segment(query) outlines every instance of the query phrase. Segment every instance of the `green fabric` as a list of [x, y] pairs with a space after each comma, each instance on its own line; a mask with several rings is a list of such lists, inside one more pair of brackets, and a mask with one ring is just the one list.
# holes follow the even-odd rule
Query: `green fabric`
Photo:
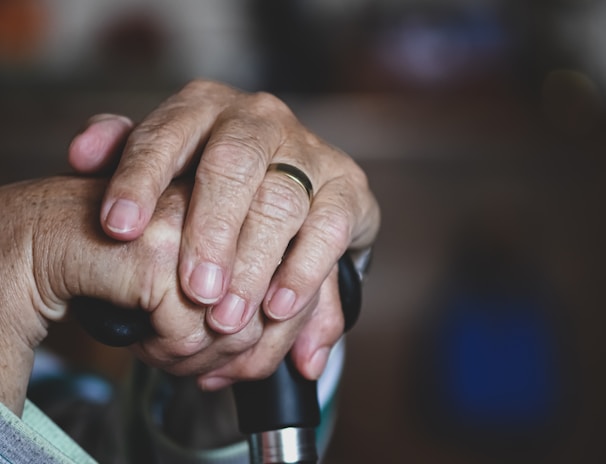
[[32, 403], [26, 400], [22, 419], [17, 416], [0, 402], [0, 464], [37, 464], [41, 463], [50, 464], [93, 464], [97, 462], [91, 457], [73, 440]]

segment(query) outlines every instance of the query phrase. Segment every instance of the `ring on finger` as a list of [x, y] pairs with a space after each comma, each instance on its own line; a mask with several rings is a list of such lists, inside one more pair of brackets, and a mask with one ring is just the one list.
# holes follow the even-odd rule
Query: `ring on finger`
[[298, 184], [305, 192], [310, 202], [312, 201], [314, 195], [312, 182], [309, 178], [303, 171], [296, 167], [292, 165], [285, 163], [273, 163], [268, 166], [267, 172], [274, 171], [279, 172], [285, 175]]

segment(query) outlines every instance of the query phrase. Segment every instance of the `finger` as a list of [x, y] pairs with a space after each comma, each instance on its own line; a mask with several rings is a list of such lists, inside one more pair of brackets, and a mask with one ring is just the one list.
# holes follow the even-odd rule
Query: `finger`
[[[264, 178], [269, 162], [282, 143], [283, 138], [282, 119], [277, 116], [286, 107], [275, 98], [262, 94], [250, 96], [246, 101], [246, 105], [224, 112], [216, 124], [205, 148], [196, 173], [196, 180], [187, 216], [182, 243], [179, 275], [184, 292], [195, 301], [205, 304], [215, 304], [225, 296], [230, 281], [239, 238], [243, 225], [256, 192]], [[245, 299], [248, 295], [230, 294], [225, 303], [237, 315], [229, 317], [232, 321], [238, 318], [237, 313], [247, 312]], [[268, 111], [276, 117], [267, 117]]]
[[[169, 371], [175, 366], [182, 362], [196, 356], [212, 345], [217, 335], [206, 329], [204, 322], [204, 310], [195, 306], [188, 300], [184, 298], [176, 304], [164, 304], [152, 310], [150, 314], [151, 323], [154, 328], [154, 335], [132, 346], [132, 351], [142, 360], [149, 365]], [[209, 361], [217, 361], [213, 356]], [[209, 369], [205, 364], [201, 368]]]
[[[266, 315], [273, 320], [286, 320], [301, 310], [318, 290], [340, 257], [351, 243], [353, 231], [356, 223], [358, 210], [356, 204], [355, 193], [338, 179], [322, 186], [314, 198], [308, 215], [287, 254], [272, 280], [263, 304]], [[293, 295], [287, 299], [282, 295]]]
[[[177, 359], [186, 358], [203, 350], [212, 343], [214, 334], [208, 330], [204, 322], [204, 310], [183, 295], [180, 290], [176, 273], [181, 231], [183, 227], [186, 205], [191, 192], [190, 183], [175, 181], [161, 197], [152, 220], [142, 236], [137, 240], [119, 245], [106, 239], [102, 240], [104, 247], [113, 252], [112, 259], [97, 259], [104, 255], [96, 248], [90, 255], [90, 271], [83, 273], [88, 287], [80, 286], [78, 291], [103, 298], [110, 296], [113, 301], [122, 306], [125, 301], [150, 313], [150, 319], [155, 335], [148, 351], [142, 350], [147, 360], [157, 365], [172, 364]], [[128, 298], [121, 296], [124, 292]], [[142, 346], [148, 347], [145, 341]]]
[[[117, 239], [130, 240], [139, 236], [149, 221], [159, 197], [173, 178], [181, 173], [195, 157], [211, 129], [217, 115], [222, 111], [227, 100], [226, 94], [233, 93], [231, 89], [193, 82], [158, 107], [135, 129], [129, 137], [119, 164], [111, 180], [102, 205], [101, 220], [105, 233]], [[214, 91], [222, 96], [222, 100], [215, 96]]]
[[[267, 326], [261, 341], [251, 349], [231, 358], [228, 362], [214, 369], [210, 369], [198, 376], [198, 384], [203, 390], [210, 391], [217, 390], [241, 381], [257, 380], [268, 377], [277, 369], [278, 365], [286, 356], [290, 346], [283, 343], [284, 332], [282, 331], [280, 336], [276, 330], [268, 330]], [[288, 338], [294, 338], [294, 332]]]
[[302, 329], [292, 347], [290, 355], [298, 371], [305, 377], [311, 380], [317, 380], [324, 370], [332, 348], [342, 335], [344, 328], [344, 318], [338, 288], [338, 268], [336, 265], [329, 277], [322, 286], [318, 303], [309, 321]]
[[[167, 371], [175, 375], [205, 375], [210, 372], [222, 369], [233, 360], [256, 345], [262, 336], [264, 321], [259, 317], [255, 322], [248, 325], [246, 329], [234, 335], [223, 335], [208, 331], [200, 338], [187, 336], [180, 338], [164, 337], [159, 335], [145, 340], [132, 349], [144, 362]], [[184, 325], [182, 333], [189, 334], [192, 329]]]
[[[220, 368], [206, 372], [198, 377], [198, 383], [203, 390], [216, 390], [239, 381], [257, 380], [269, 376], [277, 369], [278, 365], [286, 356], [299, 332], [309, 319], [318, 302], [318, 298], [314, 298], [305, 310], [300, 312], [296, 317], [284, 322], [264, 321], [263, 332], [257, 343], [244, 350]], [[233, 335], [223, 335], [228, 339], [248, 330], [250, 325], [255, 325], [250, 323], [240, 333]], [[253, 319], [253, 321], [263, 320], [263, 316], [260, 311]]]
[[103, 170], [115, 162], [118, 154], [133, 126], [133, 122], [125, 116], [109, 114], [99, 114], [88, 119], [86, 128], [73, 139], [68, 150], [68, 161], [75, 170], [81, 173], [95, 173]]
[[[289, 243], [299, 229], [305, 218], [309, 209], [309, 199], [299, 185], [283, 173], [272, 171], [267, 173], [252, 202], [238, 239], [237, 254], [227, 296], [207, 311], [207, 321], [210, 327], [221, 333], [232, 333], [241, 329], [260, 306], [269, 285], [271, 278], [283, 257]], [[295, 295], [287, 294], [276, 297], [285, 300]]]
[[193, 303], [181, 292], [176, 274], [180, 237], [183, 226], [187, 201], [191, 194], [191, 187], [187, 181], [175, 181], [161, 197], [151, 222], [143, 234], [138, 240], [124, 244], [124, 248], [136, 249], [140, 255], [146, 256], [147, 266], [136, 270], [146, 278], [139, 286], [139, 290], [145, 297], [139, 298], [139, 306], [150, 312], [150, 320], [155, 333], [154, 339], [159, 340], [155, 345], [155, 353], [164, 353], [163, 360], [188, 357], [204, 349], [212, 343], [214, 334], [210, 333], [205, 324], [205, 309]]

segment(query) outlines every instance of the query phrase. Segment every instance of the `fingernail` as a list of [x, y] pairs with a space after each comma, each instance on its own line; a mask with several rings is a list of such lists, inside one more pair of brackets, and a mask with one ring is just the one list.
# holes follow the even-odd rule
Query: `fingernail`
[[268, 302], [268, 314], [273, 318], [277, 320], [282, 320], [288, 318], [292, 313], [294, 304], [297, 296], [293, 290], [286, 288], [279, 288], [274, 294]]
[[226, 295], [224, 299], [210, 310], [210, 316], [219, 327], [226, 330], [233, 330], [239, 328], [244, 314], [246, 304], [244, 300], [237, 295], [231, 293]]
[[140, 220], [140, 208], [136, 203], [129, 200], [119, 199], [112, 206], [107, 216], [106, 221], [107, 228], [116, 233], [123, 233], [132, 231], [137, 227]]
[[324, 371], [330, 352], [330, 348], [325, 347], [317, 350], [314, 354], [310, 360], [308, 364], [308, 372], [312, 379], [318, 379]]
[[199, 380], [199, 384], [203, 391], [216, 391], [230, 386], [233, 382], [231, 379], [223, 377], [210, 377], [208, 378], [204, 378]]
[[216, 302], [219, 298], [221, 294], [223, 285], [223, 273], [220, 267], [212, 263], [201, 263], [193, 271], [189, 281], [191, 289], [199, 301], [204, 304], [211, 304]]

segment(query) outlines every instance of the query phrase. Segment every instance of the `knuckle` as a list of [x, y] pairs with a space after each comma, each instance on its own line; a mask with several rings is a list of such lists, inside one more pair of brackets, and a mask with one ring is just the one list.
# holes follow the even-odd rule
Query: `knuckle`
[[318, 276], [317, 270], [320, 266], [322, 256], [318, 255], [316, 256], [308, 255], [305, 260], [294, 269], [288, 275], [289, 286], [297, 292], [308, 291], [307, 289], [316, 288], [319, 284], [321, 276]]
[[248, 98], [250, 106], [254, 109], [255, 112], [263, 116], [269, 116], [274, 120], [277, 115], [294, 119], [294, 115], [286, 103], [276, 96], [267, 92], [260, 91], [250, 94]]
[[227, 181], [226, 185], [231, 185], [232, 190], [241, 188], [250, 189], [250, 173], [262, 170], [264, 154], [258, 142], [246, 137], [237, 137], [233, 135], [227, 135], [210, 142], [206, 147], [196, 178], [199, 182], [204, 182], [209, 177], [223, 182]]
[[159, 198], [164, 188], [166, 174], [162, 164], [159, 160], [147, 157], [145, 159], [131, 160], [127, 163], [122, 164], [116, 172], [110, 183], [109, 190], [115, 193], [115, 196], [123, 196], [119, 193], [127, 193], [127, 198], [137, 199], [145, 205], [155, 199]]
[[164, 162], [169, 161], [177, 157], [174, 155], [181, 152], [188, 137], [186, 130], [186, 125], [178, 123], [180, 119], [176, 114], [171, 118], [172, 110], [167, 110], [166, 120], [174, 121], [169, 124], [164, 122], [148, 121], [140, 125], [134, 132], [129, 140], [132, 151], [140, 154], [143, 159], [147, 160], [151, 158], [151, 161], [160, 160]]
[[268, 272], [268, 263], [272, 263], [275, 259], [272, 252], [268, 248], [256, 249], [252, 252], [246, 254], [246, 264], [245, 269], [234, 272], [233, 278], [233, 282], [236, 283], [243, 297], [251, 301], [256, 302], [262, 298], [264, 293], [266, 284], [262, 279]]
[[205, 348], [207, 344], [204, 336], [199, 330], [174, 342], [170, 343], [167, 349], [167, 354], [170, 358], [179, 359], [188, 358], [195, 355]]
[[275, 175], [266, 179], [259, 188], [251, 207], [251, 212], [261, 218], [281, 223], [295, 219], [302, 219], [306, 214], [308, 207], [308, 200], [304, 196], [302, 189], [282, 176]]
[[340, 252], [345, 250], [350, 240], [352, 227], [350, 215], [345, 209], [337, 205], [328, 205], [317, 210], [314, 215], [313, 220], [308, 221], [309, 226], [313, 229], [318, 239], [331, 249], [338, 249]]
[[215, 81], [198, 78], [186, 83], [179, 92], [178, 95], [179, 95], [186, 99], [200, 99], [201, 96], [206, 97], [211, 97], [218, 94], [225, 95], [223, 94], [237, 95], [238, 92], [233, 88], [221, 83]]
[[205, 257], [217, 262], [224, 262], [226, 254], [231, 254], [236, 243], [240, 228], [240, 221], [236, 212], [230, 208], [220, 207], [213, 209], [213, 214], [206, 217], [198, 218], [195, 228], [184, 232], [181, 242], [181, 250], [185, 245], [191, 253], [198, 257]]
[[237, 232], [233, 227], [233, 222], [229, 218], [216, 216], [213, 220], [212, 224], [206, 224], [204, 232], [204, 236], [198, 236], [193, 245], [196, 255], [200, 257], [204, 256], [222, 263], [224, 253], [231, 253]]
[[190, 358], [198, 354], [207, 348], [212, 344], [213, 340], [204, 330], [195, 329], [192, 331], [182, 336], [173, 337], [175, 336], [165, 337], [161, 336], [153, 337], [138, 344], [137, 350], [142, 354], [143, 358], [146, 362], [151, 362], [154, 366], [163, 368], [173, 365], [182, 360]]
[[236, 217], [228, 211], [222, 211], [212, 218], [212, 223], [208, 222], [205, 224], [204, 237], [197, 237], [200, 241], [200, 247], [202, 248], [206, 246], [213, 248], [218, 247], [221, 249], [230, 245], [233, 238], [234, 231], [234, 227], [237, 223]]
[[177, 256], [180, 244], [180, 220], [178, 223], [172, 216], [164, 220], [159, 220], [155, 218], [151, 221], [146, 230], [137, 243], [141, 248], [141, 258], [144, 260], [151, 260], [154, 265], [154, 270], [158, 272], [162, 272], [167, 263], [171, 263], [173, 261], [172, 257]]
[[230, 337], [229, 341], [222, 351], [222, 355], [229, 356], [236, 356], [241, 355], [246, 352], [253, 349], [254, 347], [260, 340], [263, 332], [262, 326], [255, 324], [249, 324], [246, 329], [238, 334], [229, 336]]
[[213, 82], [209, 81], [206, 81], [202, 79], [193, 79], [187, 83], [183, 86], [179, 93], [185, 97], [192, 95], [194, 96], [206, 91], [207, 89], [212, 88]]

